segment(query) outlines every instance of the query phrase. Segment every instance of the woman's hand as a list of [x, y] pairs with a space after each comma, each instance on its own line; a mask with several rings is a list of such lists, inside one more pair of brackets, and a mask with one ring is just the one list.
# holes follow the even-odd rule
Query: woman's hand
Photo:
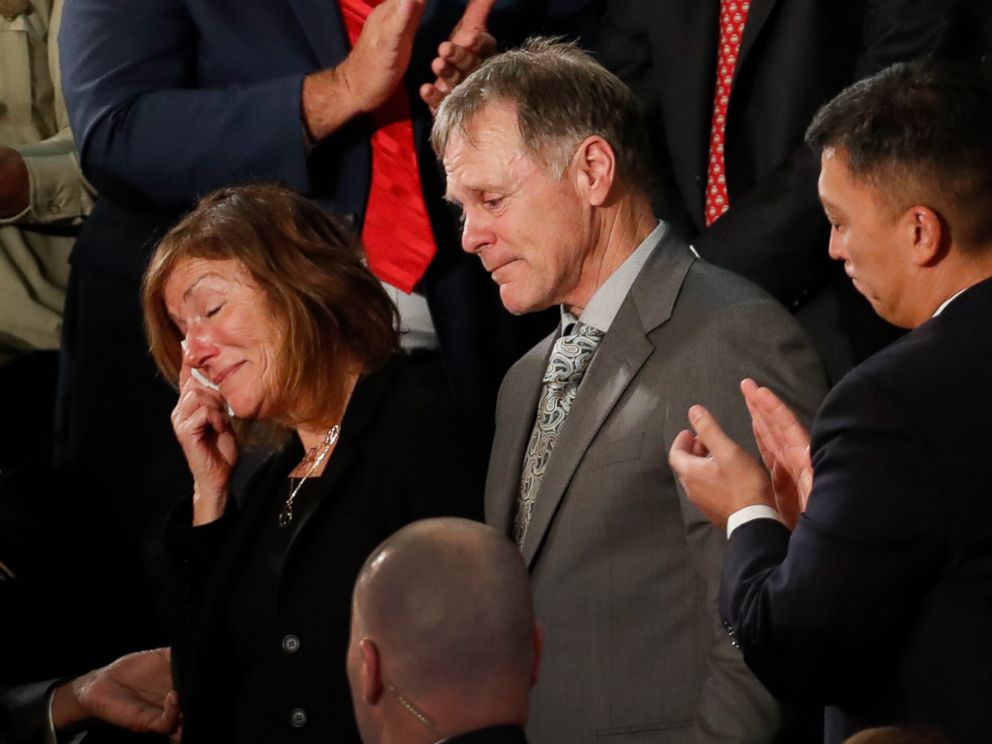
[[195, 378], [184, 355], [179, 382], [179, 399], [171, 417], [173, 428], [187, 460], [194, 482], [193, 525], [202, 525], [220, 518], [225, 510], [231, 473], [238, 459], [237, 443], [226, 410], [226, 403], [219, 392], [208, 387]]

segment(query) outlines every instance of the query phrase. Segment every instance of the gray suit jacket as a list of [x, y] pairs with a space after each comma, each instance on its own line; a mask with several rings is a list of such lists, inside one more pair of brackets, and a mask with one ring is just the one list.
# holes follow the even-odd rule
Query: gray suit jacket
[[[747, 669], [719, 620], [716, 597], [725, 538], [686, 499], [667, 464], [667, 451], [676, 433], [687, 426], [686, 411], [695, 402], [707, 404], [734, 439], [755, 451], [749, 420], [737, 384], [747, 375], [774, 389], [809, 419], [824, 394], [824, 376], [817, 356], [793, 318], [772, 298], [743, 279], [695, 258], [686, 244], [667, 234], [641, 271], [591, 363], [549, 462], [522, 551], [532, 573], [537, 614], [546, 634], [540, 679], [533, 694], [528, 738], [544, 744], [590, 742], [608, 736], [610, 742], [768, 741], [779, 724], [779, 707]], [[486, 496], [486, 522], [510, 534], [524, 453], [534, 419], [553, 334], [534, 348], [509, 371], [500, 390], [496, 435], [489, 468]]]

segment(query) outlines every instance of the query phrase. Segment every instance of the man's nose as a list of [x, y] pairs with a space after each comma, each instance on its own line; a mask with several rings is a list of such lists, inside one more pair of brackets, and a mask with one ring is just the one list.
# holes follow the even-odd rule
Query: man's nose
[[832, 229], [831, 230], [828, 246], [828, 253], [831, 258], [835, 260], [845, 260], [845, 256], [843, 252], [842, 246], [836, 230]]
[[477, 216], [471, 216], [466, 212], [463, 219], [462, 234], [462, 247], [464, 251], [475, 255], [493, 240], [491, 231], [485, 227], [481, 218]]

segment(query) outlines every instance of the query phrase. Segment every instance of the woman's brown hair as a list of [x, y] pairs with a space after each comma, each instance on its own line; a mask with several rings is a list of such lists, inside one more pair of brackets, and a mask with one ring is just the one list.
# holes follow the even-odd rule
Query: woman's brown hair
[[242, 264], [265, 294], [271, 309], [284, 327], [277, 394], [285, 412], [276, 423], [291, 426], [302, 422], [327, 421], [341, 413], [346, 374], [356, 366], [368, 371], [382, 364], [398, 347], [396, 309], [378, 281], [365, 266], [363, 252], [356, 237], [314, 203], [282, 187], [265, 183], [221, 189], [203, 198], [195, 208], [166, 234], [156, 249], [143, 280], [143, 310], [151, 354], [163, 376], [176, 386], [182, 361], [182, 335], [165, 308], [164, 287], [178, 264], [189, 259], [235, 260]]

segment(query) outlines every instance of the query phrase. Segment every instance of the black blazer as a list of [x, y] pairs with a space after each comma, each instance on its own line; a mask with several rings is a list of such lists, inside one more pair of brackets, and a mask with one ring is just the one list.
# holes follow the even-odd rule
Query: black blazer
[[[270, 677], [265, 679], [265, 709], [258, 717], [262, 722], [250, 740], [275, 741], [358, 742], [345, 670], [352, 588], [357, 573], [370, 552], [396, 529], [417, 519], [440, 515], [481, 516], [481, 486], [465, 476], [459, 425], [436, 383], [425, 379], [425, 367], [414, 358], [401, 358], [360, 380], [342, 422], [340, 439], [316, 488], [299, 496], [287, 551], [272, 557], [279, 573], [273, 608], [260, 594], [258, 613], [268, 612], [273, 627]], [[241, 662], [232, 645], [231, 591], [273, 512], [288, 496], [286, 477], [303, 454], [297, 439], [263, 465], [248, 488], [242, 507], [203, 527], [189, 528], [188, 501], [174, 512], [168, 541], [181, 579], [176, 635], [173, 646], [174, 672], [184, 714], [184, 742], [231, 742]], [[309, 512], [300, 502], [318, 502]], [[257, 622], [255, 615], [243, 617], [246, 623]]]
[[0, 688], [0, 744], [28, 744], [44, 741], [48, 731], [48, 721], [47, 708], [48, 694], [57, 681], [48, 681], [26, 685]]
[[[751, 0], [733, 81], [725, 132], [725, 159], [731, 209], [707, 229], [704, 223], [704, 205], [716, 69], [720, 3], [716, 0], [605, 0], [606, 12], [599, 50], [602, 61], [633, 87], [646, 114], [658, 179], [654, 203], [659, 217], [671, 222], [706, 260], [746, 276], [796, 312], [827, 284], [842, 310], [827, 322], [840, 325], [858, 360], [879, 348], [879, 322], [827, 254], [829, 228], [817, 198], [818, 159], [803, 145], [804, 132], [818, 108], [847, 85], [898, 61], [952, 48], [955, 0]], [[812, 333], [822, 350], [831, 347], [837, 328]]]
[[958, 297], [945, 311], [851, 372], [827, 398], [813, 428], [814, 485], [807, 509], [792, 534], [772, 519], [751, 521], [733, 532], [725, 559], [721, 603], [749, 665], [774, 694], [787, 699], [804, 699], [838, 707], [828, 713], [828, 741], [840, 741], [851, 731], [877, 724], [919, 724], [940, 726], [956, 742], [986, 742], [992, 729], [992, 649], [987, 639], [992, 623], [992, 501], [989, 497], [989, 413], [992, 409], [992, 280], [987, 280]]

